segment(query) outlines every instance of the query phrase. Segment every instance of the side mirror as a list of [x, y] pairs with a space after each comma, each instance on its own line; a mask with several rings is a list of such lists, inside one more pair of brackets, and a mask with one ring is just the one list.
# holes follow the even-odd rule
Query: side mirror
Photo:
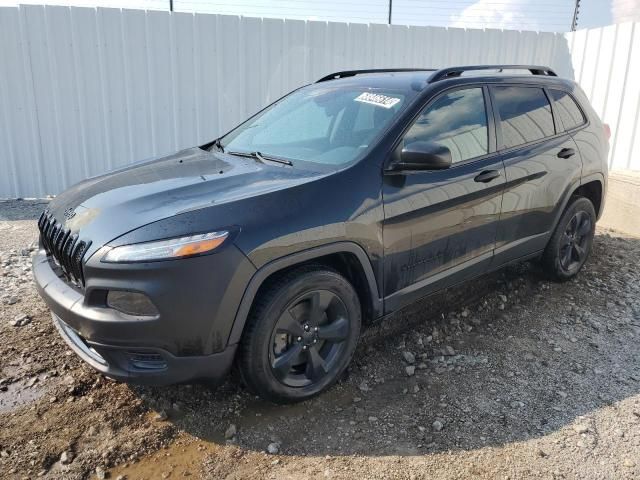
[[438, 170], [450, 168], [452, 160], [451, 152], [448, 147], [435, 143], [423, 141], [418, 141], [405, 145], [402, 149], [399, 155], [399, 159], [391, 165], [391, 171], [424, 170]]

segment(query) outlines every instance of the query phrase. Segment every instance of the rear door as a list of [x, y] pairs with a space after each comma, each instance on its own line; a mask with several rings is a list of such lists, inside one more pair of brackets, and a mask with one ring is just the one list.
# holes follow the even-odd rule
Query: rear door
[[553, 113], [551, 97], [543, 87], [531, 85], [501, 85], [491, 86], [492, 102], [496, 118], [496, 133], [500, 155], [505, 167], [506, 181], [493, 265], [497, 266], [540, 251], [545, 247], [565, 198], [579, 183], [582, 165], [578, 148], [570, 135], [564, 132], [557, 115]]
[[425, 295], [485, 271], [489, 266], [495, 242], [504, 182], [504, 171], [501, 159], [496, 158], [494, 129], [487, 88], [480, 85], [467, 85], [442, 92], [428, 103], [405, 133], [400, 146], [417, 141], [425, 141], [439, 143], [449, 148], [452, 154], [453, 165], [446, 170], [416, 171], [384, 176], [383, 193], [385, 217], [383, 229], [385, 311], [392, 311]]

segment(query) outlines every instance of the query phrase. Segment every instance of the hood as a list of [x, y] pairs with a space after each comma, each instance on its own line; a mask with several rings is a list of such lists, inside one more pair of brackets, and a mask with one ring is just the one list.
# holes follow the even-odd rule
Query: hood
[[321, 175], [307, 170], [263, 164], [254, 160], [215, 152], [210, 152], [194, 147], [171, 155], [132, 165], [113, 172], [86, 180], [70, 188], [55, 198], [49, 205], [48, 210], [58, 221], [73, 232], [78, 232], [81, 239], [91, 240], [93, 250], [130, 231], [153, 222], [182, 213], [261, 195], [295, 186], [313, 179]]

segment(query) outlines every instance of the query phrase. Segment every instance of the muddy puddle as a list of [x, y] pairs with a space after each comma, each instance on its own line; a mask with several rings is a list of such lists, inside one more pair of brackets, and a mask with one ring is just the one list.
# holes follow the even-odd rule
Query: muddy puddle
[[5, 368], [4, 377], [0, 382], [0, 413], [6, 413], [31, 403], [43, 397], [51, 387], [51, 383], [52, 379], [45, 374], [42, 374], [12, 382], [9, 378], [12, 376]]
[[[168, 447], [143, 458], [134, 463], [127, 463], [113, 469], [109, 470], [109, 478], [115, 479], [122, 475], [128, 479], [144, 479], [189, 478], [199, 478], [200, 467], [206, 455], [215, 453], [221, 447], [212, 443], [185, 438], [180, 438]], [[98, 478], [95, 474], [92, 478]]]

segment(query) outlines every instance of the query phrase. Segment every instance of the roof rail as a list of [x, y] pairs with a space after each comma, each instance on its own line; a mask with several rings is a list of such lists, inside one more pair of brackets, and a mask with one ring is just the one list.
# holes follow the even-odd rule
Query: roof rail
[[532, 75], [553, 76], [558, 76], [551, 68], [545, 66], [525, 65], [476, 65], [474, 66], [463, 66], [451, 67], [438, 70], [430, 79], [429, 83], [448, 78], [459, 77], [464, 72], [468, 71], [491, 70], [529, 70]]
[[392, 68], [388, 69], [373, 69], [353, 70], [341, 71], [332, 73], [321, 78], [314, 83], [324, 82], [325, 81], [354, 76], [362, 74], [375, 73], [407, 72], [413, 72], [428, 71], [432, 72], [437, 70], [436, 69], [408, 68]]

